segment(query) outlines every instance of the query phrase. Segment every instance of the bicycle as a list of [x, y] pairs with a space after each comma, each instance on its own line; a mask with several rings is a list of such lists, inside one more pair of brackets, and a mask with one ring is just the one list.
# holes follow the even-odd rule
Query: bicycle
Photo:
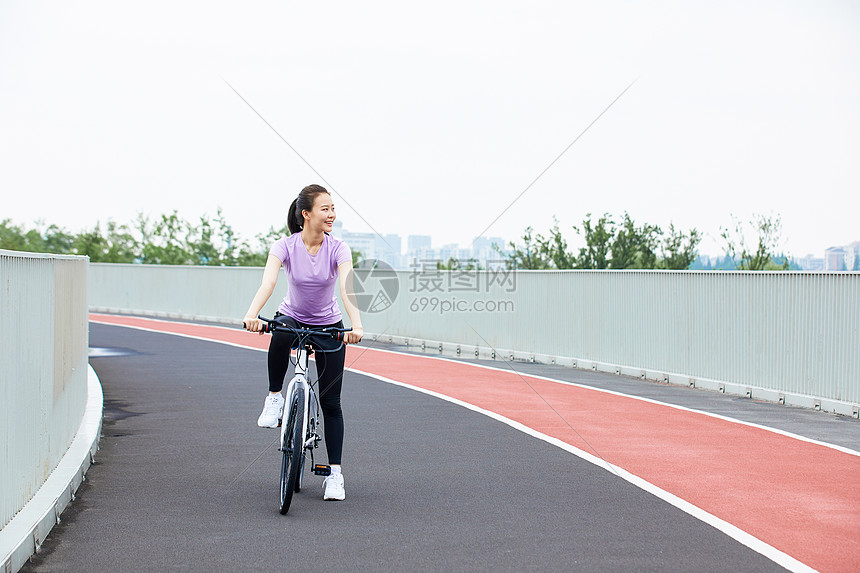
[[282, 515], [287, 513], [294, 493], [300, 492], [302, 484], [302, 476], [306, 459], [310, 458], [313, 474], [327, 476], [332, 472], [330, 466], [323, 464], [314, 464], [313, 452], [322, 438], [317, 432], [319, 420], [320, 405], [314, 389], [316, 382], [311, 381], [308, 374], [308, 358], [313, 352], [310, 339], [315, 336], [324, 336], [343, 342], [343, 334], [353, 329], [327, 328], [318, 330], [288, 327], [276, 321], [257, 316], [264, 322], [263, 332], [279, 331], [293, 333], [298, 338], [294, 344], [296, 351], [295, 374], [287, 386], [285, 406], [280, 423], [281, 428], [279, 449], [282, 453], [279, 495], [279, 510]]

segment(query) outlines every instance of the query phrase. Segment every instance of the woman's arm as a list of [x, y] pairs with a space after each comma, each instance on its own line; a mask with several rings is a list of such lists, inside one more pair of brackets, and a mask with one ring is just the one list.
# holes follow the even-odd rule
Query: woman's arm
[[351, 323], [352, 331], [346, 333], [345, 342], [349, 344], [356, 343], [360, 341], [363, 335], [363, 327], [361, 321], [360, 313], [355, 301], [353, 282], [353, 268], [351, 260], [341, 264], [338, 268], [341, 297], [348, 315]]
[[246, 329], [253, 332], [261, 332], [263, 322], [257, 318], [259, 313], [272, 294], [276, 285], [278, 276], [282, 263], [276, 256], [269, 254], [265, 268], [262, 281], [243, 320]]

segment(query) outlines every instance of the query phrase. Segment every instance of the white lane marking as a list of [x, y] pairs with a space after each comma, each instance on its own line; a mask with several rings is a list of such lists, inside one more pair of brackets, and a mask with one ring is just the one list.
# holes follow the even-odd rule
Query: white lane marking
[[811, 572], [815, 570], [794, 558], [735, 526], [700, 508], [619, 467], [560, 440], [537, 431], [516, 421], [482, 408], [446, 395], [367, 372], [347, 367], [348, 371], [370, 377], [386, 383], [403, 387], [429, 395], [458, 405], [496, 420], [524, 433], [558, 447], [621, 478], [720, 531], [733, 539], [791, 571], [802, 572]]

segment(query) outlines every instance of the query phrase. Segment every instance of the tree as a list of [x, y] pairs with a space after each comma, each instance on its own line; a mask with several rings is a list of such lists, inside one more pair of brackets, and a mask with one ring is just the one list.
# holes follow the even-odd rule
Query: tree
[[38, 220], [34, 229], [26, 229], [22, 226], [13, 224], [10, 219], [0, 220], [0, 249], [42, 253], [69, 254], [74, 252], [73, 245], [75, 237], [56, 225], [49, 225], [43, 233], [38, 228], [44, 224]]
[[236, 252], [236, 261], [239, 266], [265, 266], [268, 259], [269, 250], [274, 242], [283, 237], [291, 235], [288, 228], [285, 224], [283, 227], [276, 229], [273, 225], [264, 233], [256, 234], [253, 246], [244, 240], [236, 240], [235, 244]]
[[175, 209], [171, 214], [162, 214], [158, 220], [150, 227], [149, 218], [141, 214], [138, 218], [138, 230], [142, 237], [142, 262], [150, 264], [186, 265], [198, 263], [192, 254], [187, 248], [188, 226], [179, 216]]
[[694, 228], [690, 230], [689, 235], [675, 229], [673, 224], [670, 222], [669, 231], [663, 241], [662, 256], [661, 260], [657, 263], [657, 268], [673, 270], [688, 270], [697, 257], [697, 248], [702, 238], [701, 233]]
[[73, 247], [76, 254], [88, 256], [91, 262], [103, 262], [106, 249], [106, 242], [100, 231], [98, 222], [92, 231], [83, 231], [74, 238]]
[[222, 259], [225, 265], [234, 266], [238, 264], [238, 256], [241, 246], [241, 242], [233, 231], [232, 226], [228, 224], [220, 207], [218, 207], [216, 221], [219, 227], [219, 234], [224, 247], [222, 253]]
[[609, 237], [611, 244], [611, 256], [608, 267], [614, 269], [650, 269], [656, 267], [657, 259], [656, 250], [658, 239], [662, 232], [658, 226], [645, 224], [638, 228], [632, 218], [625, 211], [621, 226], [615, 230], [614, 237]]
[[227, 222], [220, 207], [217, 210], [216, 218], [212, 222], [206, 214], [200, 216], [200, 223], [196, 226], [188, 225], [188, 250], [196, 260], [195, 264], [213, 266], [234, 266], [238, 264], [238, 251], [241, 246], [237, 240], [231, 226]]
[[753, 213], [753, 219], [747, 223], [756, 235], [756, 245], [753, 249], [749, 244], [745, 233], [743, 223], [732, 215], [734, 229], [721, 228], [721, 236], [725, 242], [725, 253], [735, 264], [735, 269], [756, 271], [767, 270], [787, 270], [789, 266], [787, 256], [782, 265], [776, 264], [774, 260], [776, 250], [781, 242], [781, 217], [777, 215], [766, 216]]
[[212, 222], [206, 214], [200, 216], [200, 221], [197, 226], [187, 225], [188, 230], [187, 247], [193, 258], [196, 262], [194, 264], [213, 266], [234, 266], [238, 264], [238, 251], [240, 247], [231, 226], [226, 221], [219, 206], [216, 218]]
[[133, 263], [139, 260], [140, 246], [131, 233], [130, 229], [125, 224], [118, 224], [113, 221], [107, 221], [106, 237], [107, 247], [104, 257], [104, 262], [111, 263]]
[[604, 214], [594, 226], [591, 221], [591, 214], [588, 213], [582, 223], [582, 228], [574, 227], [575, 231], [585, 239], [586, 246], [580, 249], [576, 259], [576, 268], [583, 269], [606, 269], [608, 264], [612, 241], [615, 233], [614, 223], [608, 213]]
[[576, 257], [569, 251], [567, 242], [562, 235], [557, 218], [553, 217], [554, 224], [550, 231], [550, 236], [546, 239], [539, 235], [538, 236], [540, 244], [544, 251], [544, 255], [555, 269], [569, 269], [574, 268], [576, 261]]
[[494, 245], [495, 250], [506, 257], [506, 264], [509, 269], [524, 269], [531, 270], [552, 268], [550, 262], [546, 256], [548, 250], [547, 241], [540, 235], [533, 236], [533, 228], [530, 226], [526, 228], [522, 237], [523, 245], [521, 246], [514, 242], [508, 242], [512, 252], [508, 254], [504, 254], [498, 246]]
[[65, 254], [73, 252], [73, 247], [75, 236], [67, 232], [63, 229], [53, 224], [52, 224], [42, 233], [44, 252], [61, 254]]
[[446, 263], [439, 261], [436, 262], [436, 269], [439, 270], [466, 271], [483, 270], [477, 260], [473, 258], [463, 260], [450, 257]]
[[[612, 217], [607, 213], [594, 222], [590, 213], [583, 219], [581, 226], [572, 228], [584, 239], [585, 244], [576, 255], [569, 251], [567, 242], [562, 235], [556, 217], [548, 237], [534, 233], [533, 227], [527, 227], [522, 238], [522, 244], [510, 243], [512, 252], [505, 253], [495, 246], [495, 250], [505, 257], [508, 268], [539, 269], [687, 269], [696, 258], [701, 235], [695, 228], [686, 233], [675, 229], [674, 224], [670, 224], [668, 236], [658, 225], [644, 224], [638, 225], [626, 211], [620, 224], [616, 225]], [[661, 251], [658, 257], [658, 246]]]
[[198, 226], [194, 227], [189, 227], [189, 231], [187, 239], [188, 251], [192, 254], [195, 264], [202, 265], [211, 265], [216, 266], [221, 264], [221, 258], [217, 248], [213, 241], [213, 228], [208, 216], [204, 214], [200, 218], [200, 222]]
[[277, 229], [271, 226], [267, 233], [257, 235], [253, 245], [235, 234], [219, 207], [215, 219], [211, 220], [204, 214], [198, 224], [193, 225], [181, 218], [175, 210], [168, 214], [162, 214], [154, 220], [140, 212], [131, 227], [108, 221], [104, 233], [99, 222], [93, 229], [85, 229], [74, 236], [54, 224], [41, 231], [42, 223], [38, 222], [33, 230], [12, 223], [10, 219], [0, 220], [0, 248], [21, 251], [87, 255], [94, 262], [165, 264], [188, 264], [265, 266], [272, 242], [289, 233], [287, 226]]
[[5, 219], [0, 222], [0, 248], [8, 250], [23, 251], [30, 251], [30, 243], [26, 233], [22, 227], [13, 224], [10, 219]]

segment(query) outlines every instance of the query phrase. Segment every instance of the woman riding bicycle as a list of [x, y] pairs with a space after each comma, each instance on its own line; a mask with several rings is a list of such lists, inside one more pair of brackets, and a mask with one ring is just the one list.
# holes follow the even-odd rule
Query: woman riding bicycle
[[[358, 343], [363, 333], [360, 315], [352, 297], [352, 254], [347, 244], [329, 235], [336, 217], [333, 201], [328, 191], [320, 185], [309, 185], [302, 190], [288, 211], [287, 222], [290, 235], [279, 239], [271, 247], [261, 284], [243, 320], [248, 331], [261, 332], [264, 324], [257, 316], [274, 291], [279, 270], [283, 267], [288, 283], [287, 295], [280, 304], [274, 319], [286, 326], [308, 328], [343, 327], [342, 316], [334, 294], [334, 283], [339, 276], [341, 297], [351, 322], [352, 331], [345, 333], [345, 343]], [[346, 350], [342, 343], [320, 337], [314, 343], [318, 376], [320, 405], [324, 416], [325, 442], [331, 474], [324, 482], [326, 500], [344, 500], [345, 493], [341, 462], [344, 427], [340, 400]], [[284, 399], [281, 392], [295, 338], [291, 333], [275, 331], [271, 338], [268, 354], [269, 393], [258, 421], [260, 427], [276, 427], [284, 409]]]

